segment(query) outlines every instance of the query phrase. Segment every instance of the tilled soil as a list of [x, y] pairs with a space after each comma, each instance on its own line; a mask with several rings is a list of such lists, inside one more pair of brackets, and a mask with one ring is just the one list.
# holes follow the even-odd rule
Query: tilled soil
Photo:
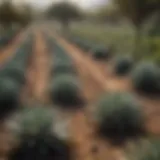
[[37, 31], [35, 34], [35, 41], [33, 47], [33, 55], [30, 60], [30, 64], [28, 69], [27, 72], [27, 83], [26, 87], [27, 91], [27, 95], [25, 95], [25, 98], [28, 94], [28, 98], [27, 102], [32, 103], [46, 103], [48, 100], [47, 94], [47, 90], [48, 86], [47, 87], [49, 76], [49, 71], [51, 63], [50, 62], [50, 56], [46, 47], [46, 45], [43, 37], [40, 31]]

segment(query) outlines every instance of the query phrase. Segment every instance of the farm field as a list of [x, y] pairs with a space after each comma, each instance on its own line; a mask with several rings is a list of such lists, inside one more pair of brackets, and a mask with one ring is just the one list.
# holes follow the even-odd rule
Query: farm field
[[[118, 26], [113, 25], [113, 26], [108, 24], [104, 25], [98, 24], [84, 24], [79, 23], [81, 24], [76, 24], [72, 26], [70, 31], [72, 35], [78, 36], [92, 42], [94, 44], [112, 45], [116, 54], [121, 54], [126, 55], [131, 54], [134, 50], [134, 48], [135, 32], [133, 27], [127, 24], [116, 25]], [[152, 60], [156, 62], [159, 62], [159, 47], [158, 49], [159, 36], [149, 37], [146, 36], [147, 31], [144, 29], [141, 39], [140, 52], [143, 59], [147, 59]], [[153, 49], [150, 48], [154, 47], [153, 48]]]
[[[0, 78], [4, 84], [8, 86], [7, 89], [14, 84], [14, 88], [12, 92], [16, 95], [16, 106], [10, 107], [13, 102], [5, 104], [8, 110], [7, 111], [1, 106], [2, 113], [0, 117], [2, 121], [0, 129], [0, 159], [8, 159], [8, 156], [17, 144], [14, 135], [11, 131], [16, 130], [16, 126], [20, 123], [20, 119], [19, 114], [21, 114], [20, 110], [24, 107], [37, 112], [35, 115], [30, 112], [31, 116], [30, 118], [36, 119], [37, 124], [40, 123], [40, 126], [45, 127], [45, 122], [47, 126], [50, 117], [47, 112], [45, 120], [45, 109], [49, 111], [53, 119], [52, 130], [54, 131], [54, 135], [58, 135], [59, 139], [65, 140], [71, 147], [71, 155], [72, 159], [86, 160], [101, 159], [101, 160], [112, 159], [120, 160], [121, 159], [127, 159], [125, 155], [125, 149], [121, 146], [111, 145], [108, 139], [106, 140], [97, 133], [97, 124], [94, 115], [98, 109], [97, 101], [105, 94], [115, 93], [113, 92], [131, 93], [135, 96], [143, 112], [145, 121], [144, 128], [145, 126], [147, 132], [154, 137], [160, 137], [160, 128], [159, 124], [160, 120], [160, 98], [159, 94], [155, 96], [151, 95], [149, 96], [136, 91], [132, 83], [132, 77], [128, 75], [124, 76], [119, 76], [114, 73], [115, 60], [111, 59], [105, 61], [94, 58], [90, 52], [83, 49], [70, 40], [63, 36], [56, 33], [53, 26], [42, 25], [41, 27], [36, 26], [23, 32], [14, 40], [13, 44], [4, 49], [3, 53], [0, 56], [0, 63], [2, 66], [0, 73]], [[61, 160], [70, 160], [68, 153], [55, 147], [54, 150], [45, 151], [52, 157], [57, 156]], [[42, 111], [42, 115], [38, 115], [38, 112], [34, 109], [39, 107]], [[13, 75], [7, 72], [8, 67], [13, 70]], [[3, 82], [3, 78], [8, 78], [8, 84]], [[36, 128], [31, 121], [30, 125], [32, 128]], [[10, 95], [6, 92], [6, 95], [0, 95], [0, 99], [4, 96]], [[42, 128], [44, 133], [46, 132], [46, 128]], [[112, 128], [118, 128], [117, 124]], [[2, 72], [8, 76], [5, 77], [2, 73]], [[139, 123], [138, 119], [136, 123], [137, 125]], [[27, 132], [27, 124], [26, 126], [26, 134]], [[21, 159], [24, 155], [20, 155]], [[2, 86], [0, 86], [0, 93]], [[48, 136], [44, 134], [43, 136]]]
[[71, 33], [76, 36], [76, 35], [80, 37], [84, 38], [96, 44], [113, 45], [114, 45], [115, 49], [116, 54], [117, 52], [121, 54], [128, 54], [132, 52], [134, 48], [134, 31], [132, 27], [128, 25], [116, 26], [109, 25], [91, 24], [76, 24], [71, 27]]

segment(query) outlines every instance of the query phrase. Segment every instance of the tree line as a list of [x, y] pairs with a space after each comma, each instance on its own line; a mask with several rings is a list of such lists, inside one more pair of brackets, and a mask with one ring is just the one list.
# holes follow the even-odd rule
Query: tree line
[[0, 5], [0, 23], [1, 27], [3, 27], [5, 29], [11, 28], [13, 24], [14, 25], [17, 25], [21, 27], [25, 27], [26, 26], [31, 22], [33, 17], [32, 12], [33, 14], [32, 8], [27, 4], [19, 5], [19, 6], [12, 3], [13, 2], [8, 0], [6, 1], [2, 1]]
[[127, 21], [129, 23], [133, 26], [135, 33], [135, 53], [138, 53], [139, 46], [141, 41], [142, 32], [144, 28], [144, 25], [147, 21], [149, 19], [155, 15], [156, 15], [156, 20], [155, 20], [153, 25], [153, 29], [149, 31], [148, 35], [156, 35], [158, 30], [159, 34], [160, 22], [160, 0], [110, 0], [109, 3], [104, 4], [101, 8], [99, 8], [93, 12], [85, 12], [81, 10], [76, 6], [70, 3], [64, 2], [60, 2], [56, 4], [51, 5], [46, 11], [46, 16], [60, 22], [65, 29], [69, 27], [70, 22], [80, 20], [91, 20], [92, 22], [101, 23], [111, 23]]

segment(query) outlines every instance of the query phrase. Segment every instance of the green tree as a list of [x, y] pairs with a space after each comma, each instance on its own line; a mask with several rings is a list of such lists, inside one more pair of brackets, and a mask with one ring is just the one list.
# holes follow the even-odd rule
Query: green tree
[[0, 6], [0, 22], [2, 26], [6, 29], [8, 29], [12, 27], [12, 24], [19, 24], [24, 26], [30, 22], [32, 18], [32, 11], [31, 7], [25, 4], [25, 5], [18, 6], [16, 7], [11, 1], [7, 0], [7, 1], [2, 2]]
[[142, 27], [146, 19], [150, 17], [149, 16], [159, 8], [159, 0], [114, 0], [115, 3], [119, 8], [124, 16], [128, 18], [135, 28], [136, 33], [135, 36], [135, 58], [138, 54], [138, 53], [140, 45], [141, 35], [143, 27]]
[[50, 18], [54, 18], [61, 23], [64, 29], [68, 29], [69, 27], [70, 22], [76, 20], [80, 19], [82, 16], [80, 9], [76, 6], [70, 3], [66, 2], [59, 2], [61, 3], [54, 4], [50, 6], [47, 10], [47, 16]]
[[14, 21], [15, 21], [17, 17], [17, 13], [15, 8], [11, 2], [9, 1], [4, 1], [0, 6], [0, 22], [3, 26], [8, 28], [9, 27], [10, 27], [13, 22]]
[[16, 22], [20, 24], [22, 26], [27, 26], [33, 19], [33, 9], [31, 8], [32, 7], [26, 4], [22, 6], [21, 7], [21, 11], [20, 9], [17, 13], [17, 17]]

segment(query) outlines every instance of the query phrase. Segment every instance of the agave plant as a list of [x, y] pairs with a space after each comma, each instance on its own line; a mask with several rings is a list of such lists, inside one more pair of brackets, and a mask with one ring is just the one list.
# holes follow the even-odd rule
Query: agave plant
[[131, 138], [135, 138], [143, 134], [144, 130], [144, 126], [143, 115], [141, 111], [140, 107], [136, 100], [131, 94], [127, 93], [116, 92], [116, 93], [107, 94], [98, 102], [97, 106], [98, 110], [96, 113], [96, 118], [98, 129], [98, 133], [103, 137], [108, 139], [113, 143], [118, 144], [123, 143], [127, 140]]
[[54, 104], [55, 104], [64, 108], [70, 108], [71, 106], [72, 110], [74, 107], [78, 107], [82, 105], [83, 103], [83, 99], [81, 95], [81, 90], [80, 85], [74, 77], [70, 75], [64, 75], [66, 74], [59, 76], [58, 76], [54, 79], [54, 83], [52, 84], [50, 94], [51, 94], [51, 98]]
[[105, 60], [111, 57], [111, 55], [110, 50], [102, 46], [99, 46], [91, 50], [92, 55], [94, 59], [101, 60]]
[[42, 160], [50, 160], [54, 159], [59, 160], [69, 160], [71, 159], [70, 152], [70, 147], [66, 140], [59, 138], [55, 133], [54, 135], [53, 128], [52, 130], [54, 124], [53, 121], [54, 121], [52, 112], [48, 109], [39, 107], [35, 108], [25, 108], [22, 112], [20, 118], [19, 129], [15, 131], [19, 141], [19, 145], [10, 152], [9, 156], [9, 160], [26, 160], [28, 159], [33, 160], [37, 159]]
[[19, 136], [23, 136], [22, 137], [27, 134], [28, 135], [36, 135], [42, 131], [46, 131], [42, 133], [47, 133], [51, 132], [53, 121], [52, 112], [42, 107], [36, 107], [32, 108], [25, 108], [22, 110], [21, 117], [22, 117], [19, 126], [20, 124], [20, 127]]
[[133, 65], [133, 59], [131, 57], [127, 56], [123, 56], [121, 57], [117, 57], [115, 60], [115, 64], [114, 69], [116, 73], [116, 74], [121, 75], [125, 75], [126, 74], [132, 69]]
[[137, 66], [133, 72], [132, 77], [132, 81], [135, 88], [140, 91], [147, 93], [155, 93], [160, 91], [159, 85], [160, 75], [159, 69], [155, 64], [147, 62], [143, 62], [138, 65]]

